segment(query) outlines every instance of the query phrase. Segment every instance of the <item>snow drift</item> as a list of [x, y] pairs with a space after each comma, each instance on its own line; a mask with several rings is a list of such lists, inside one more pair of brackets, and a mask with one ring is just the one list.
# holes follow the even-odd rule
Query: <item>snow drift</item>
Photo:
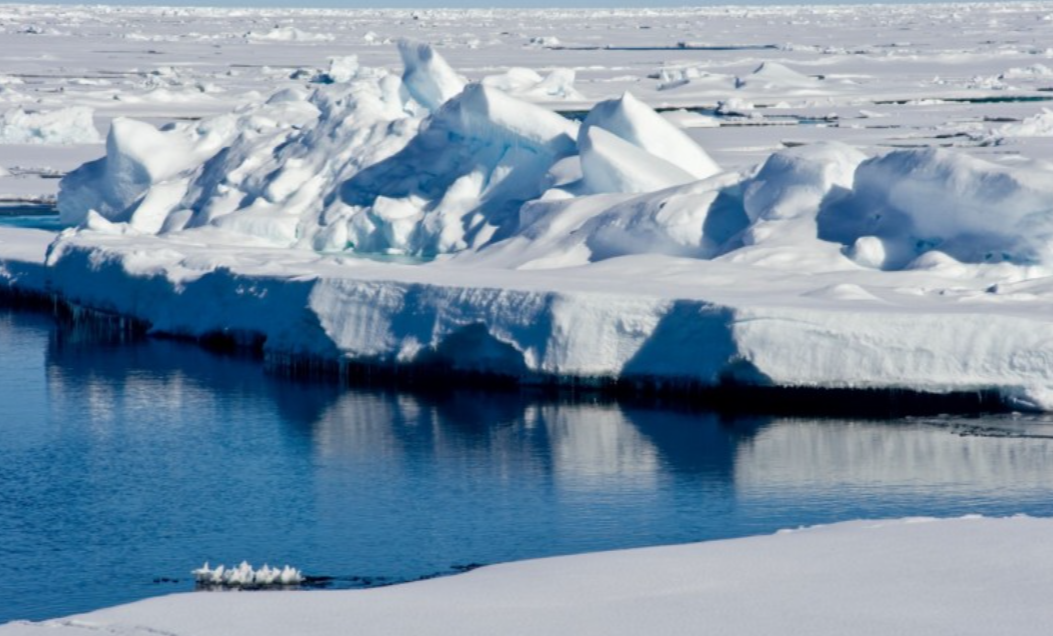
[[864, 237], [877, 237], [886, 256], [880, 266], [888, 268], [925, 265], [915, 260], [927, 253], [938, 252], [962, 262], [1012, 262], [1022, 264], [1053, 264], [1053, 186], [1046, 171], [1027, 168], [1005, 168], [962, 154], [939, 149], [894, 152], [862, 162], [856, 171], [854, 186], [850, 195], [824, 209], [820, 217], [820, 237], [852, 245]]

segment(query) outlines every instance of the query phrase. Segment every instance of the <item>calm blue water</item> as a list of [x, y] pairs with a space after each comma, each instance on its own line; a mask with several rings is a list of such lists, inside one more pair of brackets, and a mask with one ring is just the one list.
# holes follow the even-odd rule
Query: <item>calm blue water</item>
[[336, 577], [335, 586], [354, 585], [353, 576], [401, 580], [450, 571], [455, 566], [578, 552], [768, 533], [784, 527], [865, 517], [1018, 513], [1053, 516], [1053, 423], [1040, 419], [869, 421], [733, 418], [597, 404], [538, 402], [516, 394], [459, 393], [435, 395], [350, 390], [286, 381], [266, 375], [255, 362], [209, 354], [191, 345], [163, 342], [109, 345], [55, 327], [46, 316], [0, 310], [0, 620], [53, 617], [194, 587], [187, 572], [203, 562], [293, 564], [309, 574]]

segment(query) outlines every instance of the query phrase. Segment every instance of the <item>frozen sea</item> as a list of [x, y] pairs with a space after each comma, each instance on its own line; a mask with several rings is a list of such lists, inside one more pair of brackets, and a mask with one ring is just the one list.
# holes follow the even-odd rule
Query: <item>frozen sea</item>
[[[563, 374], [696, 369], [700, 360], [677, 303], [725, 305], [728, 350], [713, 351], [715, 372], [744, 358], [773, 379], [793, 386], [888, 387], [972, 391], [989, 386], [1053, 412], [1053, 187], [1053, 2], [996, 4], [580, 10], [286, 10], [0, 5], [0, 227], [0, 284], [49, 291], [151, 322], [159, 334], [206, 335], [232, 326], [269, 337], [273, 355], [310, 349], [368, 356], [464, 352], [478, 320], [544, 373]], [[56, 617], [195, 588], [190, 571], [204, 563], [298, 566], [321, 588], [371, 587], [536, 557], [747, 536], [845, 520], [974, 514], [1053, 516], [1053, 416], [802, 418], [764, 417], [523, 391], [433, 390], [293, 381], [265, 371], [260, 361], [163, 339], [121, 341], [32, 312], [0, 309], [0, 622]], [[525, 147], [543, 151], [544, 166], [513, 153], [506, 166], [447, 142], [448, 155], [405, 153], [425, 175], [437, 163], [451, 183], [423, 198], [386, 190], [371, 199], [343, 183], [412, 141], [422, 123], [470, 133], [465, 148]], [[416, 245], [425, 215], [444, 205], [455, 228], [494, 196], [480, 188], [519, 166], [550, 190], [515, 194], [533, 204], [505, 244], [489, 219], [476, 234]], [[902, 221], [865, 235], [819, 223], [886, 206]], [[42, 272], [46, 244], [65, 223], [52, 213], [65, 182], [66, 223], [81, 224]], [[575, 133], [600, 102], [596, 130], [593, 137]], [[109, 153], [113, 174], [78, 167]], [[375, 280], [389, 291], [387, 306], [364, 293]], [[216, 215], [182, 231], [191, 211]], [[636, 139], [617, 113], [648, 129]], [[456, 105], [444, 109], [423, 86]], [[142, 285], [160, 271], [164, 286]]]
[[402, 392], [285, 380], [264, 372], [257, 361], [215, 354], [184, 343], [152, 340], [118, 343], [57, 324], [47, 315], [0, 310], [0, 611], [0, 622], [58, 616], [194, 588], [190, 570], [204, 563], [294, 564], [310, 576], [333, 577], [326, 587], [360, 587], [457, 572], [462, 567], [553, 555], [754, 535], [802, 525], [854, 519], [933, 515], [1053, 515], [1053, 421], [1043, 417], [925, 418], [890, 420], [798, 419], [735, 416], [610, 402], [565, 401], [517, 392]]

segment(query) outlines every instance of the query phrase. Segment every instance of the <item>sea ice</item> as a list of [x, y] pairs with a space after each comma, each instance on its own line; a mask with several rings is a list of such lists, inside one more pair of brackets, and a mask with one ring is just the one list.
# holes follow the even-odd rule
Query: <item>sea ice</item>
[[27, 111], [20, 107], [0, 112], [0, 144], [85, 144], [98, 143], [101, 139], [93, 121], [93, 110], [85, 107], [73, 107], [44, 112]]

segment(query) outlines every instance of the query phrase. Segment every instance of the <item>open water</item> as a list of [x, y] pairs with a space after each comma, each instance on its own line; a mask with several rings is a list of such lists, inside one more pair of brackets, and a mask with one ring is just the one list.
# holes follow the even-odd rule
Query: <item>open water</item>
[[1053, 424], [1041, 417], [939, 418], [894, 420], [788, 419], [734, 416], [615, 403], [570, 402], [515, 392], [402, 392], [287, 380], [265, 373], [259, 361], [213, 354], [187, 343], [156, 341], [116, 343], [57, 325], [47, 315], [0, 309], [0, 621], [48, 618], [194, 588], [190, 570], [204, 563], [291, 564], [337, 588], [374, 585], [449, 573], [478, 564], [580, 552], [736, 537], [847, 519], [978, 513], [1053, 515]]

